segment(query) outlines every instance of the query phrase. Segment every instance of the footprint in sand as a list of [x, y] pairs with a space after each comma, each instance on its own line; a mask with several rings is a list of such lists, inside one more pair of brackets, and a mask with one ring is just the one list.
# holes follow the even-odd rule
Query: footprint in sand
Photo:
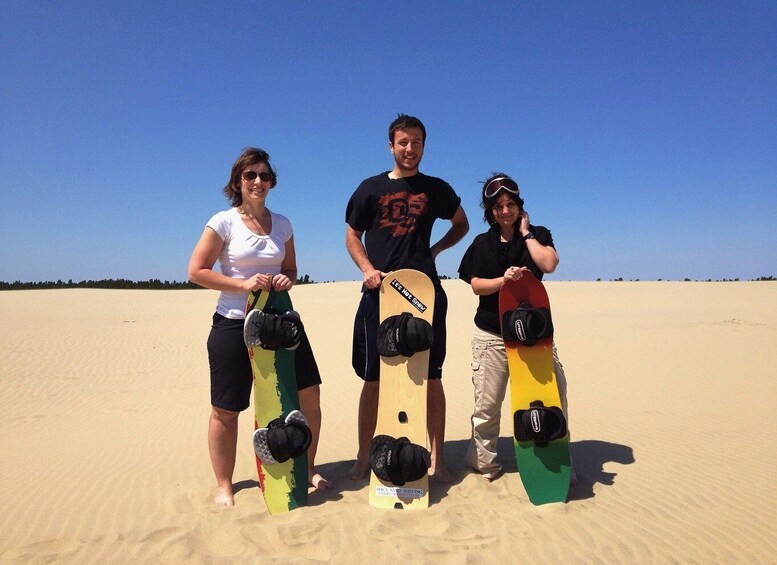
[[26, 563], [31, 561], [40, 562], [59, 562], [74, 555], [84, 546], [84, 542], [77, 540], [62, 539], [64, 540], [48, 540], [34, 543], [6, 551], [0, 555], [0, 563], [15, 562]]
[[748, 326], [752, 327], [765, 326], [766, 324], [754, 322], [750, 322], [748, 321], [735, 318], [725, 320], [720, 324], [727, 326]]
[[292, 526], [279, 528], [278, 533], [283, 543], [288, 547], [304, 546], [310, 544], [319, 544], [323, 527], [321, 524], [299, 524]]
[[177, 527], [166, 527], [151, 532], [140, 539], [140, 543], [148, 543], [155, 545], [166, 543], [182, 538], [184, 534], [182, 529]]
[[190, 539], [192, 534], [189, 530], [179, 527], [170, 526], [151, 531], [140, 539], [137, 545], [140, 549], [141, 554], [152, 554], [158, 556], [159, 562], [172, 563], [177, 563], [185, 561], [191, 554]]
[[197, 554], [219, 558], [233, 558], [242, 555], [246, 549], [246, 545], [243, 542], [239, 529], [235, 528], [234, 529], [205, 527], [198, 526], [195, 531], [190, 537], [190, 544], [193, 551]]
[[47, 417], [45, 415], [37, 414], [32, 415], [26, 415], [16, 416], [8, 420], [8, 424], [18, 424], [23, 425], [32, 423], [43, 420]]
[[[177, 490], [175, 493], [171, 492], [166, 500], [166, 506], [178, 514], [187, 514], [209, 512], [218, 511], [223, 507], [217, 507], [213, 502], [213, 497], [209, 494], [197, 493], [193, 491], [181, 490]], [[176, 485], [176, 489], [180, 489], [180, 485]]]

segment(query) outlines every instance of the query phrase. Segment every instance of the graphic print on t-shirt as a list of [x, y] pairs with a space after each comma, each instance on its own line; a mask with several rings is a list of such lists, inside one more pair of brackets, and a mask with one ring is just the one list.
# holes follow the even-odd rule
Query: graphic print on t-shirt
[[405, 191], [382, 195], [378, 200], [380, 210], [379, 229], [391, 228], [392, 237], [401, 237], [415, 230], [418, 219], [429, 211], [429, 201], [426, 194], [412, 194]]

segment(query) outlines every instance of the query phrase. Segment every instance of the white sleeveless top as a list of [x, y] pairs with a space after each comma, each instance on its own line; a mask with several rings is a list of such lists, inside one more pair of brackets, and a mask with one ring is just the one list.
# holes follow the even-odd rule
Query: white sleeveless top
[[[215, 214], [205, 225], [213, 230], [225, 242], [219, 257], [220, 271], [226, 276], [238, 279], [246, 279], [258, 273], [275, 275], [281, 273], [281, 267], [285, 254], [285, 244], [293, 235], [291, 223], [285, 216], [269, 211], [272, 219], [272, 230], [268, 236], [260, 236], [250, 231], [245, 225], [235, 207]], [[221, 315], [231, 319], [244, 319], [248, 293], [221, 291], [216, 310]]]

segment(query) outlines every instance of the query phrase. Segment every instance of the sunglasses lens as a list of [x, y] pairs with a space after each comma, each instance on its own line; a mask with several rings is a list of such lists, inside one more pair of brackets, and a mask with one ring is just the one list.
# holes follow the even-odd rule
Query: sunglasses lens
[[241, 174], [243, 179], [250, 182], [255, 180], [258, 177], [261, 181], [268, 182], [272, 180], [272, 174], [265, 172], [246, 171]]

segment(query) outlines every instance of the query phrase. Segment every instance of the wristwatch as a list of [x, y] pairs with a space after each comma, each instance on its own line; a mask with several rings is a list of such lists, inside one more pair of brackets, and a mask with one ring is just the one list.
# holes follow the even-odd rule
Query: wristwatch
[[526, 241], [530, 240], [531, 239], [536, 239], [535, 235], [533, 233], [529, 232], [529, 233], [524, 236], [523, 235], [523, 240]]

